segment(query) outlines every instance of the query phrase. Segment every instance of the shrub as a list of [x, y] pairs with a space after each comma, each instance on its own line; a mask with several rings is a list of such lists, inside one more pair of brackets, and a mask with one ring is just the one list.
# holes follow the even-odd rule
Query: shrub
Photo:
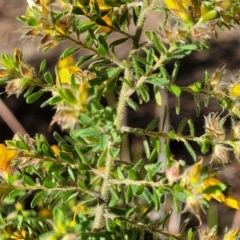
[[[181, 215], [181, 202], [186, 204], [184, 210], [190, 212], [202, 223], [200, 212], [208, 212], [210, 200], [214, 199], [231, 208], [240, 209], [240, 202], [227, 192], [227, 186], [218, 179], [218, 173], [214, 167], [216, 163], [223, 165], [229, 163], [229, 154], [234, 153], [236, 160], [240, 159], [240, 146], [239, 142], [240, 130], [240, 83], [237, 77], [227, 81], [224, 77], [224, 68], [218, 69], [211, 74], [205, 72], [200, 80], [183, 87], [175, 82], [180, 64], [178, 60], [189, 55], [194, 51], [201, 51], [209, 47], [209, 39], [217, 35], [215, 28], [230, 28], [239, 23], [239, 1], [235, 0], [183, 1], [165, 0], [165, 4], [158, 0], [131, 1], [127, 0], [44, 0], [36, 1], [28, 0], [28, 7], [25, 14], [17, 18], [27, 26], [22, 31], [27, 40], [36, 38], [40, 40], [38, 51], [50, 51], [64, 41], [68, 41], [71, 45], [62, 52], [56, 65], [54, 75], [45, 70], [46, 60], [44, 59], [37, 70], [25, 61], [22, 51], [16, 48], [12, 56], [5, 54], [1, 54], [0, 82], [6, 85], [6, 92], [10, 95], [23, 95], [28, 103], [36, 102], [46, 91], [53, 94], [40, 107], [49, 105], [56, 109], [51, 125], [60, 124], [62, 133], [53, 132], [57, 145], [51, 146], [43, 135], [38, 134], [33, 138], [28, 135], [15, 134], [12, 140], [0, 145], [1, 196], [3, 209], [0, 219], [0, 231], [4, 239], [149, 239], [153, 238], [184, 239], [217, 239], [217, 226], [212, 226], [205, 232], [179, 227], [178, 235], [168, 231], [167, 224], [171, 215], [171, 211], [166, 215], [162, 210], [167, 196], [171, 196], [174, 210]], [[212, 113], [205, 117], [204, 134], [198, 137], [195, 133], [194, 121], [185, 117], [176, 129], [162, 130], [168, 123], [167, 106], [163, 115], [155, 118], [144, 128], [132, 128], [123, 123], [127, 106], [138, 112], [139, 105], [150, 101], [150, 97], [154, 97], [157, 106], [162, 107], [162, 91], [168, 92], [176, 98], [176, 114], [180, 113], [181, 106], [180, 97], [184, 91], [192, 94], [196, 108], [196, 115], [199, 116], [201, 110], [199, 96], [203, 97], [206, 108], [211, 97], [217, 99], [223, 110], [222, 114]], [[130, 135], [135, 135], [142, 140], [144, 151], [142, 158], [126, 160], [121, 156], [123, 141]], [[193, 165], [187, 167], [185, 161], [175, 158], [169, 145], [173, 141], [182, 143], [194, 161]], [[145, 19], [153, 12], [158, 12], [161, 18], [157, 29], [150, 31], [144, 29]], [[201, 159], [192, 147], [194, 141], [200, 146], [202, 154], [211, 154], [209, 168], [205, 168]], [[127, 41], [131, 42], [131, 48], [125, 59], [120, 59], [117, 49], [122, 48]], [[235, 239], [240, 231], [234, 228], [225, 234], [224, 239]], [[230, 134], [226, 133], [225, 124], [226, 117], [230, 119], [232, 124]], [[159, 219], [155, 221], [151, 217], [152, 212], [159, 212]], [[23, 203], [26, 198], [30, 199], [30, 207], [25, 209]], [[110, 96], [117, 96], [116, 103], [109, 102]], [[134, 32], [129, 34], [130, 23], [135, 26]], [[117, 39], [110, 38], [113, 33], [118, 33]], [[167, 68], [168, 62], [173, 66], [172, 71]], [[160, 154], [164, 156], [160, 161], [156, 160]], [[89, 50], [82, 56], [82, 50]], [[142, 40], [141, 36], [146, 36], [146, 41]]]

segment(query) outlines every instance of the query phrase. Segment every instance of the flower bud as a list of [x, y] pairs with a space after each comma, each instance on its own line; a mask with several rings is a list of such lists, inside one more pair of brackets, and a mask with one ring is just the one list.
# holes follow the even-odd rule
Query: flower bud
[[209, 11], [204, 15], [200, 18], [199, 22], [204, 22], [212, 20], [216, 18], [218, 14], [218, 11], [214, 9], [213, 9]]
[[232, 139], [234, 139], [235, 140], [240, 139], [240, 121], [238, 124], [232, 127]]
[[212, 160], [214, 160], [218, 161], [223, 164], [226, 164], [230, 162], [229, 155], [228, 150], [229, 152], [229, 149], [220, 144], [216, 144], [214, 147], [214, 148], [212, 156]]
[[198, 197], [193, 195], [191, 195], [187, 197], [186, 204], [186, 208], [197, 217], [199, 221], [199, 225], [203, 224], [202, 223], [200, 216], [200, 203]]
[[179, 176], [180, 170], [179, 162], [175, 162], [169, 169], [166, 169], [166, 176], [170, 185], [171, 185], [177, 180]]
[[222, 141], [225, 140], [225, 131], [223, 127], [225, 120], [226, 119], [221, 119], [218, 115], [217, 117], [217, 113], [211, 113], [206, 117], [205, 118], [205, 131], [208, 135], [214, 139]]

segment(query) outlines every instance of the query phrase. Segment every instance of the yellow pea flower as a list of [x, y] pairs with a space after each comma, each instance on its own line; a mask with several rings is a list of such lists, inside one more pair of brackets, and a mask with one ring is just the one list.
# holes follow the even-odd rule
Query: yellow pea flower
[[185, 22], [191, 22], [191, 19], [188, 13], [187, 9], [191, 7], [192, 6], [192, 2], [188, 0], [183, 1], [177, 0], [164, 0], [165, 3], [169, 10], [173, 12], [176, 15], [182, 20]]
[[[106, 15], [102, 17], [102, 21], [103, 19], [107, 24], [108, 26], [112, 26], [112, 22], [108, 15]], [[99, 32], [106, 33], [110, 32], [112, 30], [108, 27], [104, 26], [102, 26], [99, 31]]]
[[224, 204], [229, 207], [236, 209], [240, 209], [240, 202], [232, 196], [231, 195], [227, 194], [225, 199]]
[[237, 84], [230, 89], [230, 96], [236, 97], [240, 97], [240, 83]]
[[[235, 198], [229, 194], [225, 195], [219, 190], [216, 191], [211, 193], [204, 193], [203, 195], [206, 200], [209, 201], [213, 198], [214, 199], [225, 204], [227, 206], [231, 208], [238, 209], [240, 209], [240, 202]], [[213, 186], [220, 185], [220, 184], [225, 186], [226, 187], [224, 183], [223, 183], [219, 180], [215, 178], [207, 178], [203, 183], [203, 189], [205, 189], [211, 186]]]
[[70, 223], [70, 225], [69, 223], [70, 227], [75, 228], [76, 224], [76, 217], [78, 212], [82, 212], [83, 215], [86, 215], [87, 214], [85, 209], [83, 205], [80, 205], [76, 207], [74, 211], [74, 214], [73, 219]]
[[18, 231], [14, 233], [10, 236], [10, 239], [20, 240], [24, 240], [27, 239], [27, 232], [25, 230], [22, 230]]
[[15, 150], [9, 150], [4, 144], [0, 144], [0, 172], [7, 173], [9, 173], [11, 170], [10, 162], [16, 157], [17, 153], [17, 151]]
[[56, 155], [58, 155], [60, 152], [60, 150], [58, 146], [56, 145], [52, 145], [51, 148]]
[[70, 84], [71, 80], [71, 78], [72, 74], [77, 75], [75, 74], [80, 73], [83, 71], [78, 67], [73, 65], [74, 63], [74, 58], [71, 56], [67, 56], [67, 57], [63, 59], [58, 61], [57, 65], [59, 69], [58, 73], [59, 77], [56, 78], [56, 85], [59, 85], [61, 81], [61, 83], [63, 83]]
[[[107, 11], [111, 9], [111, 7], [106, 5], [105, 5], [103, 0], [96, 0], [96, 1], [98, 5], [100, 10], [103, 11]], [[93, 5], [94, 4], [94, 0], [90, 0], [90, 5]]]
[[233, 240], [237, 239], [238, 235], [240, 231], [240, 229], [231, 229], [233, 230], [229, 230], [224, 236], [223, 240]]

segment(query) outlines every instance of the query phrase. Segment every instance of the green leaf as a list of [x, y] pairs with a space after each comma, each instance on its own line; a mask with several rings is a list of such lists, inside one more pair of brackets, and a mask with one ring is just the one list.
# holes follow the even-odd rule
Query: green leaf
[[20, 195], [22, 195], [23, 191], [19, 189], [15, 189], [11, 191], [8, 196], [9, 196], [10, 199], [14, 199]]
[[44, 180], [44, 185], [43, 183], [44, 187], [49, 188], [55, 188], [56, 186], [57, 185], [53, 182], [49, 180]]
[[90, 21], [87, 21], [83, 22], [80, 24], [79, 25], [77, 28], [78, 29], [78, 33], [80, 34], [85, 32], [92, 28], [92, 27], [96, 25], [94, 22]]
[[181, 134], [183, 130], [187, 124], [188, 119], [186, 117], [184, 118], [183, 118], [178, 127], [177, 133], [180, 134]]
[[162, 97], [160, 91], [158, 87], [154, 86], [154, 94], [155, 100], [158, 106], [161, 107], [162, 105]]
[[61, 60], [62, 60], [71, 55], [80, 49], [78, 48], [75, 47], [75, 46], [71, 46], [69, 47], [63, 52], [59, 58]]
[[42, 145], [42, 149], [44, 153], [48, 156], [52, 158], [55, 158], [55, 155], [53, 151], [50, 146], [44, 143]]
[[79, 58], [76, 64], [76, 66], [81, 67], [81, 65], [82, 65], [93, 58], [95, 56], [93, 55], [86, 55], [88, 56], [83, 56]]
[[17, 148], [23, 150], [29, 150], [29, 148], [27, 144], [23, 141], [19, 140], [18, 139], [15, 143]]
[[180, 114], [181, 105], [180, 104], [180, 97], [176, 97], [176, 104], [175, 107], [177, 116], [178, 115]]
[[151, 158], [150, 157], [150, 148], [147, 140], [145, 136], [143, 136], [143, 144], [145, 152], [147, 159]]
[[155, 32], [148, 32], [148, 31], [145, 33], [149, 40], [151, 40], [156, 48], [160, 54], [164, 54], [162, 53], [167, 51], [167, 49], [164, 43], [162, 42], [160, 36], [159, 38]]
[[72, 137], [76, 139], [76, 138], [81, 137], [81, 138], [90, 137], [99, 137], [103, 134], [96, 129], [96, 128], [91, 127], [89, 128], [77, 129], [72, 131], [71, 134]]
[[95, 20], [95, 21], [98, 25], [108, 27], [107, 21], [106, 23], [102, 18], [103, 17], [97, 17]]
[[170, 139], [174, 140], [175, 138], [175, 132], [172, 130], [168, 132], [168, 135]]
[[110, 48], [114, 48], [114, 47], [123, 43], [127, 41], [129, 38], [122, 38], [117, 40], [116, 40], [112, 42], [111, 43], [109, 46]]
[[157, 211], [161, 208], [160, 207], [159, 197], [156, 189], [153, 188], [153, 196], [154, 210]]
[[194, 99], [196, 111], [196, 117], [199, 117], [200, 115], [201, 110], [200, 106], [200, 102], [198, 96], [196, 95], [194, 95]]
[[174, 66], [173, 73], [172, 71], [171, 81], [174, 82], [177, 76], [179, 69], [180, 64], [179, 61], [175, 61]]
[[116, 188], [111, 186], [110, 189], [110, 200], [108, 206], [111, 207], [115, 206], [119, 200], [118, 192], [117, 192]]
[[143, 184], [139, 185], [134, 189], [134, 194], [137, 195], [141, 195], [143, 193], [144, 189], [145, 188]]
[[133, 110], [138, 111], [139, 107], [137, 103], [135, 103], [132, 99], [128, 98], [126, 100], [128, 106], [132, 108]]
[[146, 130], [151, 131], [158, 127], [160, 119], [158, 118], [160, 117], [155, 117], [148, 125], [146, 129]]
[[68, 89], [64, 88], [60, 88], [58, 91], [61, 98], [70, 104], [77, 104], [77, 101], [75, 97], [72, 92]]
[[194, 236], [192, 228], [189, 228], [187, 232], [187, 240], [192, 240]]
[[34, 102], [40, 98], [42, 95], [43, 93], [40, 89], [40, 91], [33, 93], [27, 97], [26, 102], [29, 104]]
[[201, 89], [201, 82], [196, 82], [194, 83], [188, 87], [195, 93], [199, 93]]
[[76, 182], [76, 179], [72, 168], [70, 167], [67, 168], [68, 172], [68, 173], [71, 179], [75, 182]]
[[72, 14], [73, 13], [77, 15], [85, 15], [84, 11], [79, 7], [77, 6], [73, 6], [72, 10]]
[[36, 185], [35, 184], [35, 183], [29, 176], [25, 175], [23, 177], [24, 182], [29, 185], [32, 186]]
[[67, 191], [62, 197], [63, 204], [65, 204], [72, 199], [76, 198], [79, 193], [80, 192]]
[[45, 194], [45, 192], [43, 191], [41, 191], [36, 194], [31, 202], [31, 208], [35, 208], [37, 205], [43, 198]]
[[67, 153], [61, 152], [59, 154], [59, 159], [64, 162], [72, 164], [76, 163], [75, 162]]
[[191, 146], [187, 141], [183, 141], [184, 144], [186, 148], [192, 157], [195, 162], [196, 162], [197, 158], [196, 154], [192, 147]]
[[125, 200], [126, 198], [126, 203], [130, 203], [132, 200], [132, 194], [133, 196], [132, 187], [131, 185], [128, 185], [126, 191]]
[[39, 25], [39, 21], [37, 19], [33, 18], [30, 18], [30, 16], [27, 20], [27, 25], [31, 27], [35, 27]]
[[127, 219], [135, 213], [137, 209], [137, 208], [136, 204], [135, 206], [131, 208], [126, 212], [125, 217], [126, 219], [127, 217]]
[[191, 119], [188, 119], [187, 123], [188, 123], [189, 128], [190, 132], [190, 136], [194, 137], [195, 136], [195, 132], [194, 125]]
[[108, 96], [109, 94], [113, 92], [116, 86], [117, 80], [119, 79], [115, 78], [111, 81], [110, 80], [110, 84], [109, 82], [105, 88], [104, 87], [103, 93], [102, 93], [104, 97]]
[[143, 102], [141, 101], [148, 102], [149, 102], [150, 98], [149, 93], [149, 87], [148, 89], [147, 85], [141, 85], [139, 88], [138, 86], [137, 93], [141, 104]]
[[40, 79], [41, 77], [41, 76], [44, 70], [45, 70], [46, 64], [46, 59], [43, 59], [40, 65], [39, 70], [39, 74], [38, 75]]
[[178, 86], [173, 84], [169, 86], [169, 91], [174, 95], [177, 97], [179, 97], [181, 94], [181, 88]]
[[146, 73], [143, 71], [143, 70], [140, 66], [138, 62], [135, 58], [132, 58], [132, 61], [136, 77], [138, 79]]
[[108, 149], [105, 149], [101, 154], [98, 159], [97, 162], [97, 167], [99, 168], [105, 166], [107, 153], [108, 151]]
[[146, 65], [146, 72], [150, 71], [152, 69], [154, 61], [154, 55], [155, 57], [154, 50], [152, 48], [151, 49], [147, 51], [147, 55], [146, 60], [147, 64]]

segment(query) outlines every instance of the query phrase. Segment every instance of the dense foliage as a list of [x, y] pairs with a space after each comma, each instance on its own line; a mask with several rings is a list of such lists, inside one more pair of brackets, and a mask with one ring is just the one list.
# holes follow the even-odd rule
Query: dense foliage
[[[1, 54], [0, 82], [6, 85], [7, 95], [23, 95], [29, 104], [36, 101], [46, 92], [52, 92], [51, 97], [40, 106], [51, 105], [56, 111], [50, 124], [59, 124], [64, 132], [54, 134], [57, 144], [51, 147], [44, 135], [33, 136], [16, 134], [12, 140], [0, 145], [0, 193], [2, 201], [0, 220], [0, 233], [3, 239], [64, 239], [164, 239], [195, 239], [197, 235], [202, 239], [216, 239], [217, 226], [211, 226], [203, 232], [186, 227], [187, 219], [180, 228], [176, 236], [168, 230], [168, 223], [172, 210], [165, 214], [162, 210], [167, 197], [171, 196], [173, 211], [179, 212], [188, 211], [202, 224], [200, 212], [207, 212], [212, 198], [232, 208], [240, 209], [240, 202], [227, 192], [227, 186], [218, 179], [218, 173], [214, 167], [216, 163], [223, 165], [229, 162], [229, 154], [233, 153], [236, 159], [240, 160], [240, 83], [237, 77], [229, 80], [224, 78], [224, 67], [212, 73], [204, 72], [200, 81], [192, 82], [189, 86], [181, 87], [175, 81], [178, 75], [179, 60], [195, 51], [200, 51], [209, 47], [208, 39], [218, 36], [216, 29], [229, 29], [239, 22], [240, 1], [236, 0], [182, 0], [144, 0], [140, 1], [126, 0], [27, 0], [28, 6], [26, 13], [17, 18], [25, 24], [22, 31], [27, 40], [40, 39], [38, 51], [48, 51], [67, 41], [69, 47], [59, 56], [54, 75], [45, 70], [46, 60], [41, 62], [38, 70], [25, 61], [22, 51], [16, 48], [12, 56], [5, 54]], [[199, 96], [203, 97], [206, 108], [211, 97], [217, 99], [223, 110], [222, 114], [212, 113], [205, 117], [205, 134], [196, 137], [194, 123], [191, 119], [184, 118], [176, 130], [163, 131], [165, 124], [168, 124], [168, 110], [166, 106], [164, 114], [153, 119], [145, 129], [128, 127], [124, 122], [126, 108], [130, 107], [137, 111], [140, 105], [150, 101], [150, 97], [155, 99], [156, 105], [163, 107], [162, 91], [170, 92], [176, 99], [176, 113], [180, 114], [181, 104], [180, 99], [183, 92], [192, 94], [195, 104], [197, 118], [201, 110]], [[141, 158], [126, 161], [121, 153], [129, 135], [135, 135], [141, 139], [144, 150]], [[184, 160], [175, 159], [169, 146], [171, 141], [182, 142], [195, 163], [188, 168]], [[154, 12], [159, 14], [159, 24], [152, 32], [144, 29], [145, 19]], [[192, 147], [192, 141], [199, 144], [202, 154], [211, 154], [208, 169], [204, 168], [201, 158]], [[132, 46], [124, 60], [117, 55], [127, 41]], [[240, 231], [235, 229], [225, 233], [224, 239], [235, 239]], [[232, 121], [231, 134], [227, 134], [224, 125], [227, 117]], [[150, 217], [153, 212], [159, 212], [159, 217], [156, 221]], [[165, 68], [169, 62], [173, 67], [171, 71]], [[130, 34], [129, 25], [134, 25], [134, 32]], [[112, 38], [113, 33], [118, 33], [117, 38]], [[163, 157], [158, 161], [160, 153]], [[183, 202], [185, 207], [181, 208]]]

